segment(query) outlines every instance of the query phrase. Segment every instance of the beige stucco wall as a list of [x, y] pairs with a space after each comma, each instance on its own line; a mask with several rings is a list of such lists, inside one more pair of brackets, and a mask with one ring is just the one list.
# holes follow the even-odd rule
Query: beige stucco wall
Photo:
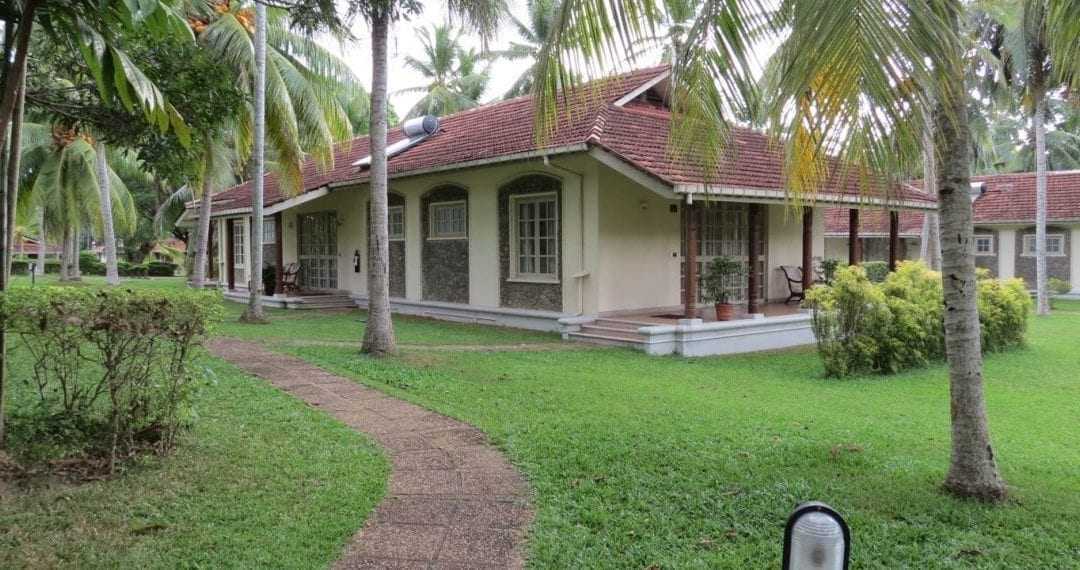
[[[497, 307], [499, 303], [499, 235], [497, 205], [498, 188], [521, 175], [540, 173], [558, 178], [562, 182], [561, 227], [563, 308], [565, 313], [578, 313], [583, 292], [574, 276], [583, 272], [582, 257], [583, 247], [593, 250], [585, 257], [591, 261], [595, 256], [597, 234], [584, 236], [592, 243], [583, 243], [582, 218], [583, 178], [586, 182], [594, 177], [596, 162], [584, 157], [573, 157], [545, 162], [540, 160], [391, 180], [389, 189], [406, 199], [406, 299], [422, 301], [421, 196], [435, 187], [449, 183], [463, 187], [469, 192], [469, 259], [470, 305]], [[334, 190], [329, 194], [283, 212], [283, 259], [286, 264], [297, 261], [297, 214], [331, 210], [338, 216], [338, 276], [340, 289], [359, 294], [367, 293], [367, 185]], [[359, 250], [364, 261], [359, 274], [353, 271], [353, 253]], [[585, 292], [586, 304], [596, 307], [595, 285], [592, 293]], [[593, 209], [587, 214], [595, 220], [596, 210], [593, 198]]]
[[[788, 284], [779, 268], [781, 265], [802, 266], [802, 215], [791, 208], [783, 205], [768, 205], [767, 210], [767, 298], [772, 301], [788, 299], [789, 293]], [[815, 207], [813, 218], [813, 256], [820, 259], [825, 253], [824, 222], [824, 209]]]
[[675, 306], [680, 303], [680, 215], [678, 210], [672, 214], [669, 207], [678, 205], [677, 201], [665, 199], [656, 193], [639, 185], [606, 166], [598, 166], [598, 177], [600, 206], [598, 231], [603, 238], [600, 244], [599, 258], [596, 264], [596, 276], [599, 287], [599, 312], [605, 312]]

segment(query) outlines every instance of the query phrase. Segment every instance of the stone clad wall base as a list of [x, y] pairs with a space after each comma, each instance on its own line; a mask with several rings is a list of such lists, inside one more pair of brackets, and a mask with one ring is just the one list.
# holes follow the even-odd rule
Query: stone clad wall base
[[676, 354], [690, 357], [734, 354], [786, 348], [813, 344], [815, 340], [811, 327], [811, 317], [808, 313], [786, 316], [723, 322], [703, 322], [699, 319], [685, 320], [676, 325], [643, 326], [637, 331], [645, 338], [641, 346], [645, 352], [652, 355]]

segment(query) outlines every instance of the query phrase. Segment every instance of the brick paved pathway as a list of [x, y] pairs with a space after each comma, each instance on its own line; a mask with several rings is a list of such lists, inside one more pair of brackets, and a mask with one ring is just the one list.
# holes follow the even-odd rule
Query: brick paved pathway
[[297, 358], [272, 352], [256, 343], [231, 339], [216, 339], [207, 344], [212, 353], [304, 401], [323, 410], [349, 426], [368, 435], [387, 451], [393, 465], [387, 496], [351, 541], [335, 569], [484, 569], [521, 568], [524, 563], [524, 535], [532, 516], [526, 482], [477, 428], [389, 396], [323, 370]]

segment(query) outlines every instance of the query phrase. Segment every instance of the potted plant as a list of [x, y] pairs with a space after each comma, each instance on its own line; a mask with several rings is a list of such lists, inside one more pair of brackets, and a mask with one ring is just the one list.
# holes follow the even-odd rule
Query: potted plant
[[716, 313], [716, 320], [721, 321], [733, 320], [734, 312], [734, 305], [730, 303], [732, 297], [731, 284], [732, 280], [744, 274], [744, 270], [741, 263], [729, 257], [720, 256], [714, 259], [709, 264], [705, 272], [703, 285], [706, 299], [714, 302]]

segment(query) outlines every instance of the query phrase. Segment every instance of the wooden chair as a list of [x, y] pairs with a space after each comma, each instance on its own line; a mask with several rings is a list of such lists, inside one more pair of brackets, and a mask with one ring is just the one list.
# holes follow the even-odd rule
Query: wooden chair
[[784, 273], [789, 289], [789, 296], [785, 302], [786, 305], [793, 300], [801, 302], [805, 297], [805, 292], [803, 286], [803, 275], [802, 268], [797, 266], [785, 266], [783, 265], [778, 268]]
[[299, 273], [301, 268], [299, 263], [289, 263], [286, 267], [282, 275], [282, 294], [299, 293], [300, 289], [298, 281]]

